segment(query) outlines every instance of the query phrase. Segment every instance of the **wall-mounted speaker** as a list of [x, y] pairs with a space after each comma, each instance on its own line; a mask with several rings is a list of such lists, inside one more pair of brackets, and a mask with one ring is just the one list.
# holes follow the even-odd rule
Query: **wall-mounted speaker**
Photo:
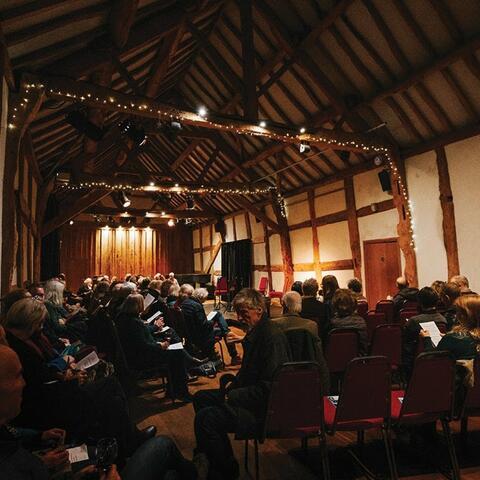
[[388, 170], [383, 170], [378, 173], [378, 177], [381, 185], [382, 190], [385, 192], [391, 192], [392, 188], [390, 174]]

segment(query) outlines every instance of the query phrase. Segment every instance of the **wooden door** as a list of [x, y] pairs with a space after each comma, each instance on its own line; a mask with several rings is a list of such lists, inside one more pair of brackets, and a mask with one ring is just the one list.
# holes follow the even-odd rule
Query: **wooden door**
[[379, 300], [386, 299], [387, 295], [393, 295], [396, 291], [396, 281], [397, 277], [401, 276], [400, 249], [396, 238], [390, 239], [383, 239], [364, 241], [365, 288], [369, 306], [372, 310]]

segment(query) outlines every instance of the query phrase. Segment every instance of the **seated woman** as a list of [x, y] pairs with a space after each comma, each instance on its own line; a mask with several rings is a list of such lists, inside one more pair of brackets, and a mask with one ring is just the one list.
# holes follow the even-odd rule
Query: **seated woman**
[[[114, 377], [106, 377], [86, 384], [87, 372], [75, 370], [73, 365], [68, 365], [70, 358], [60, 359], [42, 332], [42, 326], [48, 315], [45, 306], [32, 298], [26, 298], [16, 302], [10, 309], [4, 322], [8, 344], [19, 356], [26, 384], [23, 394], [22, 410], [15, 423], [20, 426], [44, 430], [54, 427], [61, 427], [68, 431], [79, 441], [94, 436], [98, 439], [109, 435], [117, 438], [121, 456], [128, 456], [136, 447], [138, 441], [154, 435], [154, 429], [148, 429], [143, 434], [139, 432], [131, 421], [128, 413], [127, 402], [122, 389]], [[65, 365], [60, 365], [62, 359]]]
[[81, 315], [81, 311], [76, 307], [70, 314], [65, 308], [63, 304], [64, 285], [61, 281], [50, 280], [45, 283], [45, 303], [48, 313], [48, 317], [47, 321], [49, 329], [53, 330], [57, 336], [67, 338], [73, 343], [79, 340], [85, 342], [87, 330], [87, 326]]
[[140, 316], [144, 309], [144, 300], [141, 294], [130, 294], [125, 300], [115, 321], [128, 364], [134, 368], [140, 370], [151, 369], [156, 367], [167, 366], [170, 374], [169, 383], [167, 387], [167, 394], [172, 398], [188, 401], [190, 397], [187, 386], [187, 374], [183, 349], [167, 350], [170, 344], [169, 340], [158, 342]]
[[366, 323], [364, 318], [355, 313], [357, 308], [357, 300], [348, 289], [337, 289], [332, 299], [332, 305], [334, 316], [331, 320], [331, 329], [338, 328], [352, 328], [359, 331], [360, 347], [359, 353], [363, 355], [367, 353], [367, 343], [368, 345]]
[[323, 303], [325, 307], [325, 319], [327, 323], [330, 321], [334, 314], [332, 303], [334, 294], [339, 288], [338, 279], [333, 275], [327, 275], [322, 278], [322, 289]]
[[[238, 354], [236, 346], [233, 342], [242, 339], [229, 330], [230, 329], [223, 315], [220, 311], [213, 311], [214, 315], [209, 319], [207, 317], [207, 323], [212, 326], [215, 335], [224, 338], [228, 351], [231, 357], [231, 365], [241, 365], [241, 359]], [[196, 288], [192, 293], [191, 298], [202, 305], [203, 313], [205, 314], [203, 307], [203, 303], [208, 299], [208, 292], [206, 288]]]

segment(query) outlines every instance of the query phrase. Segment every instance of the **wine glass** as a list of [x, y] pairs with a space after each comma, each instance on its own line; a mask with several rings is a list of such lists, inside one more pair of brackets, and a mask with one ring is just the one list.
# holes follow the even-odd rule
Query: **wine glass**
[[104, 471], [108, 471], [109, 467], [114, 464], [118, 454], [118, 446], [117, 442], [115, 438], [102, 438], [97, 442], [96, 451], [96, 463], [98, 468]]

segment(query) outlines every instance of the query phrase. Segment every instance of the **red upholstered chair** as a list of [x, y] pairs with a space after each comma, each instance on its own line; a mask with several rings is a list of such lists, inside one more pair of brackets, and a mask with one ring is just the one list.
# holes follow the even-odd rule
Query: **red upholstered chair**
[[381, 312], [369, 311], [365, 319], [366, 324], [367, 328], [367, 333], [368, 341], [371, 342], [373, 335], [373, 333], [377, 326], [381, 325], [386, 323], [386, 318], [385, 313]]
[[418, 302], [409, 300], [410, 301], [406, 301], [402, 306], [402, 309], [407, 310], [409, 310], [417, 312], [417, 314], [420, 313], [419, 308]]
[[350, 328], [337, 328], [331, 330], [328, 335], [325, 351], [325, 357], [331, 378], [332, 389], [334, 390], [339, 388], [343, 375], [350, 361], [359, 355], [359, 346], [360, 340], [358, 330]]
[[456, 480], [460, 479], [459, 469], [449, 424], [453, 414], [455, 383], [455, 360], [448, 352], [442, 351], [422, 353], [416, 358], [412, 374], [406, 391], [400, 390], [392, 391], [391, 407], [392, 413], [392, 421], [398, 425], [426, 424], [440, 420], [442, 425], [451, 461], [452, 471], [452, 478]]
[[389, 300], [380, 300], [376, 305], [375, 312], [381, 312], [385, 313], [387, 323], [392, 323], [394, 320], [394, 306], [393, 301]]
[[463, 442], [466, 442], [468, 430], [468, 417], [480, 417], [480, 355], [477, 355], [474, 361], [474, 386], [468, 389], [464, 402], [460, 416], [461, 420], [461, 437]]
[[407, 322], [409, 318], [418, 315], [418, 311], [416, 310], [402, 309], [399, 313], [399, 317], [398, 324], [403, 328]]
[[284, 294], [283, 295], [283, 291], [280, 291], [270, 290], [268, 295], [270, 299], [277, 298], [280, 300], [281, 300]]
[[392, 369], [397, 370], [400, 366], [402, 362], [402, 328], [397, 324], [383, 324], [377, 326], [374, 331], [370, 347], [370, 355], [375, 356], [385, 356], [388, 360]]
[[261, 294], [265, 296], [268, 288], [268, 277], [261, 277], [259, 281], [259, 284], [257, 289]]
[[366, 318], [368, 311], [368, 303], [365, 301], [359, 301], [357, 305], [357, 313], [365, 319], [367, 319]]
[[[308, 438], [318, 437], [320, 444], [321, 458], [324, 480], [330, 480], [330, 475], [328, 457], [325, 439], [324, 418], [321, 378], [321, 373], [317, 364], [312, 362], [291, 362], [283, 365], [276, 373], [272, 382], [266, 418], [263, 430], [254, 440], [256, 475], [259, 479], [258, 442], [263, 443], [264, 438], [298, 438], [302, 440], [302, 445], [306, 448]], [[248, 438], [245, 442], [245, 467], [248, 472]]]
[[227, 306], [221, 301], [221, 297], [222, 295], [226, 295], [229, 293], [228, 288], [228, 283], [227, 278], [222, 276], [218, 279], [216, 287], [214, 291], [215, 302], [214, 303], [214, 309], [219, 309], [223, 306]]
[[[371, 357], [361, 357], [353, 359], [347, 367], [344, 378], [340, 395], [336, 397], [324, 397], [325, 428], [328, 434], [332, 435], [337, 431], [356, 431], [358, 435], [358, 443], [363, 444], [363, 432], [368, 429], [377, 428], [381, 429], [383, 436], [391, 478], [394, 479], [398, 478], [390, 434], [390, 397], [391, 385], [390, 366], [386, 358], [382, 356], [375, 356]], [[334, 404], [337, 399], [338, 403]]]

